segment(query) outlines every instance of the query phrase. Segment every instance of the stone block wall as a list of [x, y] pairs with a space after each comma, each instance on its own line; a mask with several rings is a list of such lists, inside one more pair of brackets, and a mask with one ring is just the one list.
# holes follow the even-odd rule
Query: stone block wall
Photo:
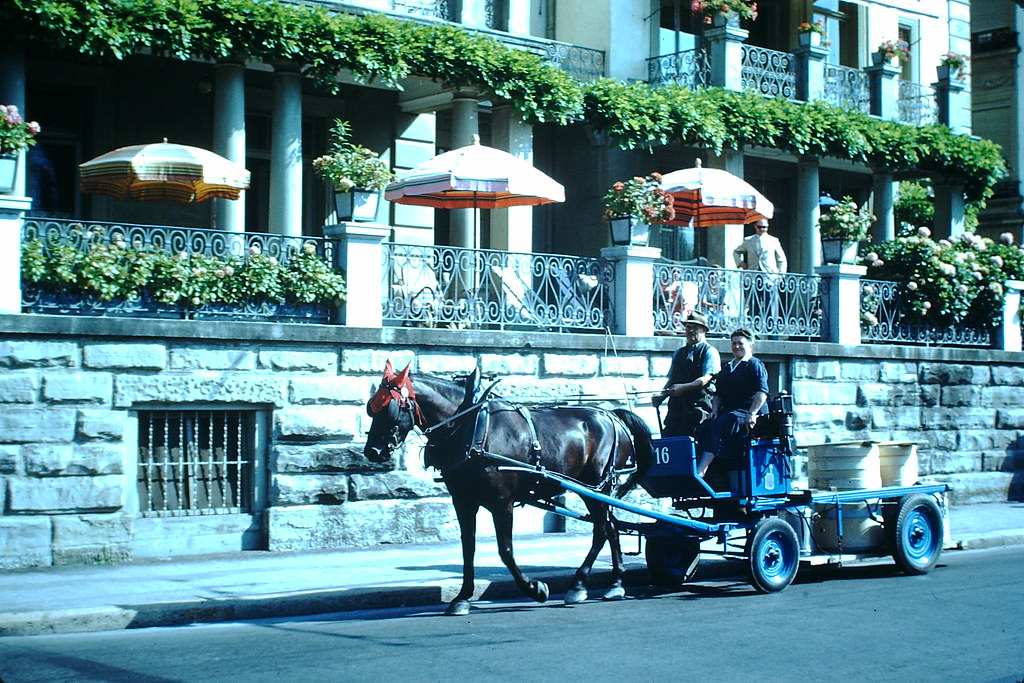
[[[445, 489], [422, 464], [422, 439], [414, 436], [393, 465], [374, 465], [361, 455], [369, 420], [363, 407], [389, 358], [398, 369], [411, 361], [415, 371], [449, 376], [476, 368], [500, 381], [499, 393], [528, 404], [563, 403], [595, 398], [607, 406], [631, 406], [657, 431], [657, 419], [645, 393], [662, 386], [678, 337], [606, 338], [596, 335], [407, 329], [227, 322], [194, 322], [22, 315], [0, 317], [0, 569], [58, 564], [125, 561], [137, 558], [256, 548], [291, 550], [457, 539], [458, 529]], [[776, 386], [794, 392], [798, 444], [857, 439], [920, 441], [922, 472], [956, 483], [955, 503], [1021, 496], [1020, 475], [1024, 465], [1024, 358], [1003, 352], [886, 348], [764, 341], [756, 350], [767, 363]], [[141, 515], [136, 490], [137, 411], [148, 408], [219, 407], [255, 409], [268, 417], [265, 450], [266, 508], [247, 514], [168, 518]], [[518, 531], [543, 531], [549, 524], [542, 514], [519, 514]], [[712, 340], [727, 358], [727, 340]]]

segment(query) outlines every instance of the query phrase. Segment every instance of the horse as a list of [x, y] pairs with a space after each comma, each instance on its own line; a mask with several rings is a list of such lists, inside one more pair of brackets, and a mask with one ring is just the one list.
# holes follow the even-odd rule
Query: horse
[[[397, 374], [388, 359], [381, 384], [366, 405], [372, 421], [363, 454], [374, 463], [388, 462], [414, 427], [427, 434], [426, 464], [439, 469], [453, 503], [460, 530], [464, 578], [459, 592], [447, 606], [446, 615], [467, 615], [474, 588], [474, 560], [477, 511], [482, 507], [492, 515], [500, 557], [521, 591], [542, 604], [550, 593], [545, 582], [528, 578], [514, 561], [512, 537], [513, 507], [516, 503], [547, 502], [565, 490], [536, 473], [536, 466], [561, 474], [607, 494], [622, 496], [643, 479], [654, 460], [650, 429], [636, 414], [622, 409], [611, 411], [585, 406], [546, 407], [528, 410], [499, 398], [487, 397], [476, 399], [479, 372], [451, 380], [425, 375], [411, 376], [409, 365]], [[624, 599], [619, 538], [608, 504], [582, 497], [593, 525], [592, 544], [563, 601], [573, 605], [588, 599], [587, 582], [595, 559], [607, 540], [612, 554], [612, 584], [602, 599]], [[632, 473], [619, 485], [620, 475]]]

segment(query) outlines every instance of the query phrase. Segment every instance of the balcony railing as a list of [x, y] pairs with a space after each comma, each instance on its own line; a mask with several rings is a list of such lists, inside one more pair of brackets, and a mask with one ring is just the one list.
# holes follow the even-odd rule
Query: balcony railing
[[902, 80], [898, 80], [898, 96], [897, 100], [898, 118], [900, 122], [915, 125], [922, 125], [936, 123], [938, 119], [936, 92], [933, 86]]
[[738, 327], [746, 327], [759, 336], [777, 336], [814, 340], [821, 339], [823, 310], [820, 277], [795, 274], [778, 274], [671, 263], [655, 264], [653, 290], [655, 329], [656, 333], [677, 333], [682, 331], [685, 318], [694, 310], [700, 310], [708, 317], [710, 333], [726, 335]]
[[692, 89], [707, 87], [710, 83], [710, 63], [708, 51], [700, 49], [693, 49], [647, 59], [648, 71], [648, 83], [658, 86], [673, 84], [679, 85]]
[[795, 58], [791, 53], [778, 51], [744, 44], [742, 52], [742, 88], [754, 90], [768, 97], [782, 96], [789, 99], [796, 98]]
[[990, 329], [955, 325], [940, 327], [908, 322], [903, 313], [903, 301], [904, 283], [863, 279], [860, 281], [861, 295], [861, 336], [864, 343], [889, 343], [981, 347], [991, 347], [992, 335]]
[[839, 65], [825, 63], [824, 68], [824, 100], [834, 106], [864, 113], [870, 113], [870, 98], [869, 81], [867, 73], [862, 70]]
[[438, 246], [385, 244], [382, 314], [384, 322], [401, 324], [499, 329], [511, 327], [564, 331], [604, 331], [612, 318], [612, 286], [614, 282], [614, 264], [602, 259], [546, 254], [532, 254]]

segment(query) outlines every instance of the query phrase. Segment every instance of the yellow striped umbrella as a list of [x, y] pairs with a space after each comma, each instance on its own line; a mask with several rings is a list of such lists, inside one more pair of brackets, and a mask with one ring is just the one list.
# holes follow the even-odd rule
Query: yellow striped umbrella
[[83, 192], [141, 200], [168, 200], [180, 202], [201, 202], [214, 197], [238, 199], [241, 191], [249, 187], [250, 173], [243, 166], [205, 149], [167, 142], [166, 137], [163, 142], [123, 147], [104, 154], [80, 165], [80, 186]]
[[666, 224], [677, 225], [693, 225], [698, 227], [751, 223], [763, 218], [770, 219], [774, 212], [774, 205], [752, 186], [741, 178], [723, 170], [702, 167], [698, 158], [697, 167], [675, 171], [662, 176], [661, 188], [674, 197], [675, 218]]

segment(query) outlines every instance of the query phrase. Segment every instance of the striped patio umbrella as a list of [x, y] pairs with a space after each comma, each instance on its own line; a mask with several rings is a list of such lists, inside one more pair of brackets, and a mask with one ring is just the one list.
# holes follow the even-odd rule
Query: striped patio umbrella
[[473, 144], [445, 152], [402, 174], [400, 178], [386, 187], [385, 199], [398, 203], [451, 209], [464, 208], [493, 209], [513, 206], [538, 205], [565, 200], [564, 187], [525, 161], [501, 150], [479, 144], [479, 138], [475, 136]]
[[661, 188], [675, 198], [675, 219], [667, 224], [676, 225], [692, 225], [700, 227], [719, 225], [752, 223], [763, 218], [770, 219], [774, 212], [774, 205], [752, 186], [741, 178], [723, 170], [702, 167], [698, 158], [696, 167], [674, 171], [662, 176]]
[[250, 173], [244, 167], [210, 151], [195, 147], [167, 142], [166, 137], [163, 142], [123, 147], [104, 154], [80, 165], [80, 186], [83, 192], [141, 200], [168, 200], [180, 202], [201, 202], [214, 197], [238, 199], [241, 191], [249, 187]]

